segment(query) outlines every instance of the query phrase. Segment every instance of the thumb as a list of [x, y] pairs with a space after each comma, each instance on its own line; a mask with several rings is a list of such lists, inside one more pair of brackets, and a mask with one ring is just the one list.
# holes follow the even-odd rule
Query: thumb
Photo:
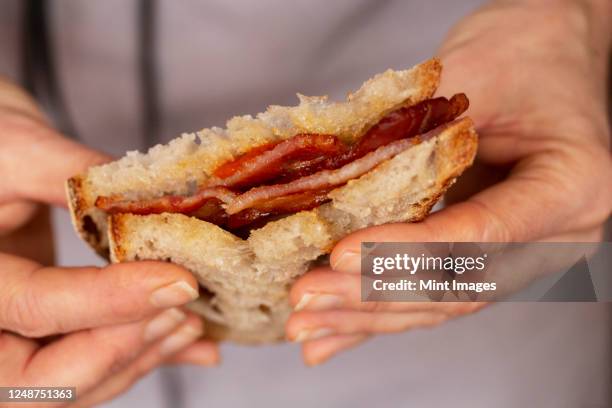
[[476, 194], [467, 200], [450, 206], [432, 214], [421, 222], [388, 224], [361, 230], [347, 236], [336, 245], [330, 257], [330, 262], [333, 269], [343, 272], [360, 273], [360, 251], [362, 242], [525, 242], [549, 237], [561, 228], [564, 219], [568, 219], [570, 208], [559, 204], [557, 186], [544, 177], [537, 177], [537, 172], [516, 172], [508, 179]]
[[1, 138], [3, 147], [0, 151], [0, 173], [4, 177], [2, 189], [0, 191], [0, 203], [12, 200], [26, 200], [39, 201], [56, 205], [66, 205], [65, 199], [64, 184], [67, 179], [86, 170], [88, 167], [109, 161], [110, 157], [66, 138], [42, 122], [29, 117], [16, 114], [2, 118], [2, 133]]

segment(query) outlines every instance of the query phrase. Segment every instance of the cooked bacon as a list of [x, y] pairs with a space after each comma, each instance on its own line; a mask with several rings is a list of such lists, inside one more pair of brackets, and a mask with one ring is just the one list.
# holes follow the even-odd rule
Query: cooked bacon
[[95, 206], [111, 214], [118, 213], [130, 213], [139, 215], [156, 214], [167, 212], [189, 213], [198, 209], [208, 200], [215, 199], [225, 203], [231, 203], [238, 195], [227, 188], [223, 187], [212, 187], [198, 191], [195, 195], [187, 196], [168, 195], [156, 198], [145, 200], [118, 200], [113, 197], [109, 197], [101, 196], [96, 199]]
[[278, 143], [274, 141], [273, 143], [269, 143], [252, 148], [247, 152], [240, 156], [234, 160], [227, 162], [216, 169], [214, 175], [219, 178], [223, 179], [227, 178], [231, 176], [235, 173], [241, 171], [242, 167], [247, 163], [261, 154], [274, 148]]
[[227, 223], [229, 217], [223, 208], [220, 200], [213, 198], [205, 201], [197, 210], [187, 213], [187, 215], [203, 220], [207, 221], [220, 226], [225, 226]]
[[262, 202], [257, 203], [252, 207], [259, 211], [274, 214], [280, 214], [297, 212], [313, 208], [330, 199], [327, 196], [331, 188], [325, 188], [319, 190], [309, 191], [278, 197]]
[[456, 94], [449, 100], [443, 97], [429, 99], [412, 106], [400, 108], [388, 114], [365, 133], [359, 142], [352, 146], [342, 144], [334, 135], [304, 134], [295, 136], [278, 144], [258, 147], [238, 158], [223, 165], [215, 171], [215, 175], [219, 180], [212, 180], [208, 185], [221, 185], [231, 187], [255, 186], [265, 181], [284, 183], [324, 170], [336, 169], [359, 158], [376, 149], [397, 140], [408, 138], [424, 133], [454, 119], [467, 110], [469, 102], [465, 94]]
[[352, 149], [349, 161], [362, 156], [382, 146], [397, 140], [408, 138], [416, 135], [425, 133], [443, 124], [453, 120], [466, 111], [469, 106], [469, 101], [464, 93], [454, 95], [450, 100], [443, 97], [429, 99], [415, 105], [401, 108], [389, 113], [368, 131]]
[[[329, 189], [324, 189], [317, 191], [310, 191], [276, 198], [259, 204], [251, 208], [246, 209], [236, 214], [230, 215], [224, 224], [230, 229], [237, 229], [258, 222], [270, 219], [270, 217], [294, 213], [314, 208], [330, 200], [327, 196]], [[205, 219], [207, 222], [211, 219]]]
[[397, 141], [382, 147], [338, 169], [332, 170], [324, 170], [311, 175], [303, 177], [286, 184], [279, 184], [254, 188], [245, 193], [238, 196], [233, 200], [225, 205], [226, 212], [231, 215], [248, 208], [254, 207], [266, 201], [293, 194], [309, 191], [332, 188], [344, 184], [350, 180], [359, 177], [373, 168], [419, 142], [419, 138], [412, 138]]
[[209, 222], [232, 231], [239, 236], [248, 236], [248, 231], [253, 228], [258, 226], [262, 226], [271, 219], [284, 215], [314, 208], [330, 200], [327, 196], [329, 189], [324, 190], [310, 191], [276, 198], [244, 210], [236, 214], [230, 215], [226, 213], [218, 199], [208, 199], [201, 207], [194, 211], [186, 213], [188, 215]]
[[119, 197], [98, 197], [94, 205], [109, 213], [157, 214], [164, 212], [184, 213], [235, 230], [280, 214], [285, 214], [313, 208], [328, 200], [327, 194], [330, 190], [364, 174], [385, 161], [436, 133], [439, 126], [452, 121], [467, 109], [469, 102], [465, 94], [456, 94], [449, 100], [442, 97], [427, 100], [415, 105], [398, 109], [388, 114], [369, 130], [355, 145], [347, 146], [333, 135], [301, 134], [281, 142], [268, 144], [254, 148], [245, 154], [220, 166], [208, 183], [200, 187], [196, 193], [188, 196], [169, 195], [147, 200], [123, 200]]
[[213, 175], [222, 180], [214, 180], [210, 183], [236, 188], [247, 185], [255, 185], [276, 177], [292, 167], [292, 163], [307, 160], [320, 160], [332, 155], [336, 155], [348, 149], [337, 137], [331, 135], [311, 134], [301, 134], [274, 145], [267, 145], [254, 149], [258, 151], [255, 155], [250, 151], [237, 159], [220, 166]]

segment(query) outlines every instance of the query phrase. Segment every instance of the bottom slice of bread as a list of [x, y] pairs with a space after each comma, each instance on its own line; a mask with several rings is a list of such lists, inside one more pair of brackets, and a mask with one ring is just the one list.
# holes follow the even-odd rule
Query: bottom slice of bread
[[196, 276], [201, 286], [199, 299], [190, 304], [190, 308], [203, 316], [207, 322], [207, 336], [217, 340], [229, 340], [245, 343], [263, 343], [283, 339], [284, 325], [291, 310], [288, 300], [289, 290], [295, 279], [306, 272], [314, 261], [329, 253], [336, 242], [349, 233], [365, 227], [394, 222], [415, 222], [423, 219], [458, 175], [473, 162], [477, 147], [477, 137], [470, 119], [465, 118], [446, 126], [434, 137], [403, 152], [359, 178], [330, 192], [331, 202], [310, 211], [304, 211], [270, 223], [259, 229], [252, 231], [248, 239], [244, 240], [213, 224], [180, 214], [139, 215], [119, 214], [110, 217], [108, 230], [111, 258], [114, 262], [141, 260], [164, 260], [184, 266]]

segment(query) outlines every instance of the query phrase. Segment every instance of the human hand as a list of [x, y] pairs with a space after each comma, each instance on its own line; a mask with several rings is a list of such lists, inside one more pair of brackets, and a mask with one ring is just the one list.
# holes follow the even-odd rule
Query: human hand
[[316, 365], [337, 353], [359, 343], [372, 334], [398, 332], [418, 327], [434, 326], [450, 318], [471, 313], [483, 307], [481, 303], [361, 303], [360, 298], [360, 242], [367, 241], [459, 242], [564, 241], [596, 241], [601, 239], [602, 228], [612, 208], [612, 193], [608, 181], [612, 179], [612, 168], [609, 152], [610, 133], [606, 110], [606, 75], [610, 33], [607, 24], [611, 4], [597, 0], [573, 1], [555, 0], [547, 1], [496, 1], [460, 22], [453, 30], [439, 52], [445, 66], [439, 91], [442, 96], [464, 91], [472, 101], [468, 114], [477, 123], [480, 142], [476, 165], [465, 174], [448, 196], [454, 203], [419, 223], [385, 225], [359, 231], [338, 242], [331, 255], [331, 268], [318, 269], [303, 276], [292, 289], [291, 300], [298, 310], [289, 318], [286, 336], [302, 342], [305, 362]]
[[[49, 233], [49, 229], [32, 227], [42, 203], [54, 205], [65, 205], [63, 182], [69, 177], [109, 158], [61, 137], [46, 125], [44, 119], [34, 111], [3, 107], [0, 88], [0, 172], [3, 176], [0, 182], [0, 260], [2, 279], [0, 287], [0, 386], [76, 386], [77, 401], [69, 406], [90, 406], [106, 400], [125, 390], [152, 369], [167, 362], [187, 362], [211, 365], [218, 361], [218, 347], [211, 342], [197, 341], [203, 330], [201, 319], [178, 308], [198, 296], [197, 283], [194, 277], [184, 269], [167, 263], [145, 262], [120, 264], [104, 267], [58, 268], [33, 261], [34, 257], [48, 262], [51, 245], [48, 234], [33, 234], [35, 230]], [[15, 254], [32, 254], [30, 259]]]

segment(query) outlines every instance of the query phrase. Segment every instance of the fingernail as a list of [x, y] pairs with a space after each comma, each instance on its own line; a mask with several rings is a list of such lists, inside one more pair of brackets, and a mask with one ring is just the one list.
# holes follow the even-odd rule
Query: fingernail
[[332, 269], [343, 272], [350, 273], [361, 273], [361, 261], [360, 254], [357, 252], [349, 250], [345, 250], [331, 263]]
[[190, 325], [185, 325], [163, 341], [160, 346], [160, 351], [161, 355], [166, 356], [174, 354], [200, 338], [203, 333], [203, 331]]
[[158, 339], [172, 331], [175, 328], [186, 318], [186, 314], [178, 308], [172, 308], [162, 312], [151, 320], [147, 325], [144, 332], [144, 337], [145, 341], [150, 342]]
[[155, 307], [165, 308], [182, 305], [196, 299], [198, 296], [198, 291], [184, 281], [179, 281], [155, 290], [151, 295], [150, 300]]
[[294, 311], [307, 310], [315, 311], [328, 310], [340, 307], [344, 301], [340, 296], [329, 294], [325, 294], [306, 293], [302, 297], [298, 303], [294, 308]]
[[320, 328], [318, 329], [306, 329], [300, 330], [296, 336], [293, 341], [296, 342], [301, 342], [318, 339], [324, 337], [329, 336], [335, 333], [335, 331], [329, 328]]

